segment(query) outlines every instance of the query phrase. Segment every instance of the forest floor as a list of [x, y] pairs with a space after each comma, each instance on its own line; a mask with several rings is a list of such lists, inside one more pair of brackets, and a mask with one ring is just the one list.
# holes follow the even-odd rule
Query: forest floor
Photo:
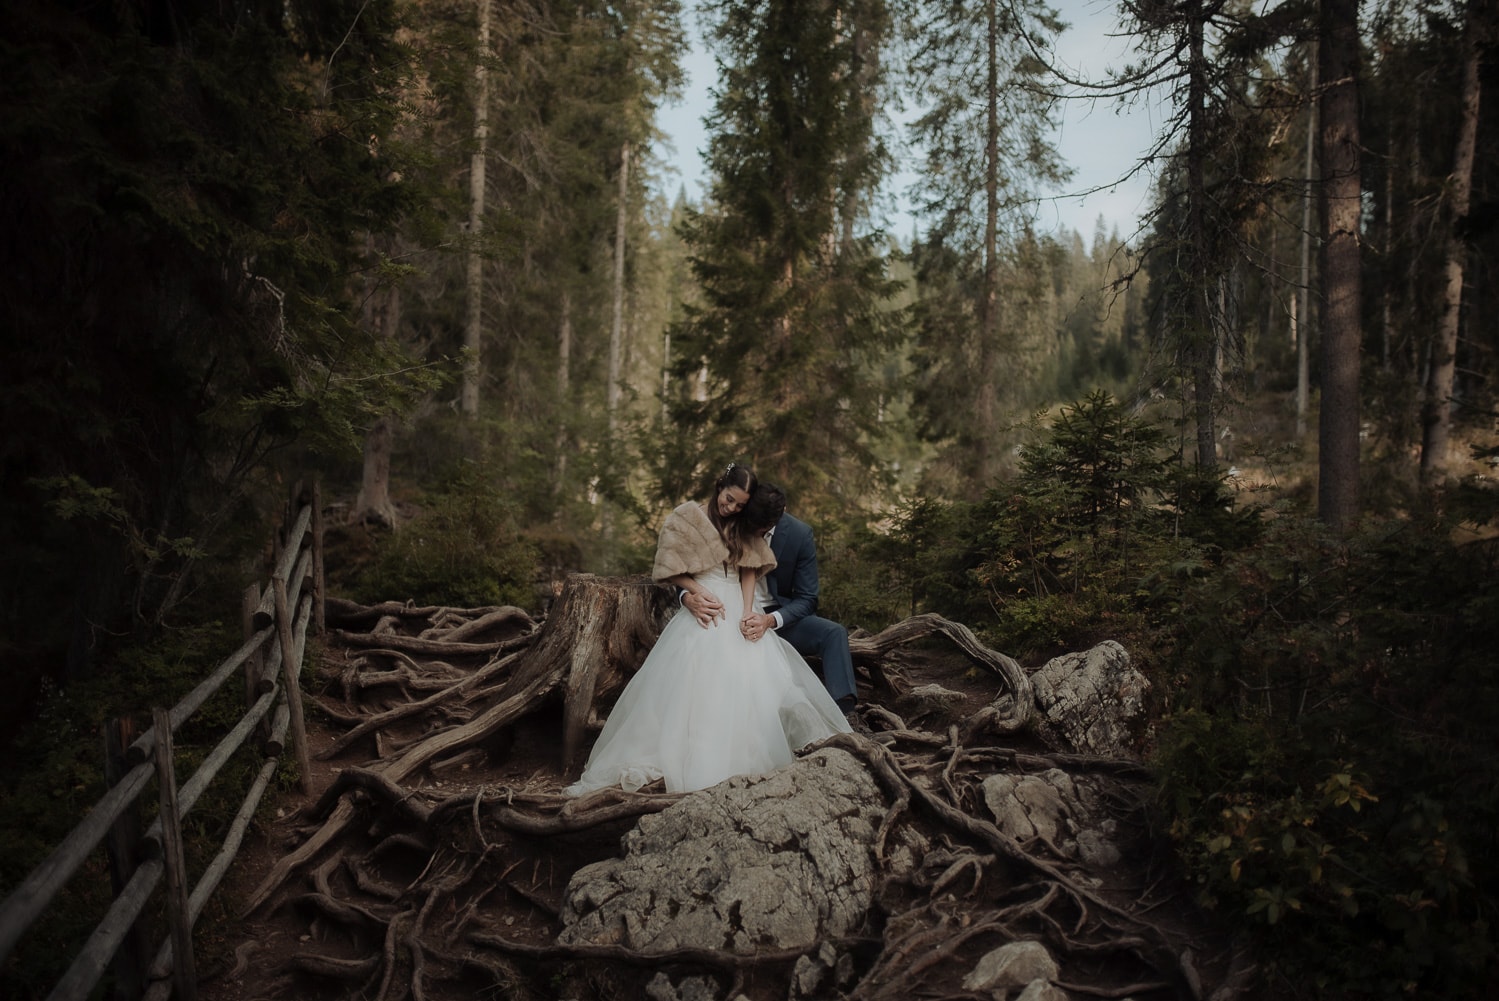
[[[307, 813], [345, 768], [368, 765], [376, 751], [372, 740], [357, 744], [325, 761], [318, 757], [346, 730], [309, 702], [308, 735], [312, 764], [310, 793], [284, 789], [263, 810], [218, 894], [219, 919], [200, 922], [197, 937], [202, 1001], [252, 1001], [289, 996], [287, 972], [324, 931], [296, 901], [297, 894], [280, 895], [250, 915], [239, 913], [284, 855], [307, 838]], [[567, 837], [550, 839], [535, 852], [506, 858], [505, 869], [523, 877], [520, 892], [493, 892], [482, 901], [484, 922], [517, 941], [544, 946], [554, 941], [561, 927], [555, 916], [571, 874], [583, 865], [620, 854], [620, 838], [635, 822], [632, 818]], [[411, 779], [405, 785], [441, 799], [516, 793], [554, 794], [573, 777], [562, 770], [561, 706], [552, 706], [524, 716], [478, 760]], [[959, 651], [931, 646], [903, 650], [899, 665], [905, 681], [912, 685], [937, 684], [962, 694], [962, 703], [951, 708], [956, 715], [971, 715], [994, 701], [996, 678], [976, 669]], [[336, 681], [354, 650], [331, 645], [322, 652], [317, 678], [308, 683], [310, 691], [334, 702]], [[349, 997], [348, 985], [298, 976], [293, 991], [301, 999]], [[429, 985], [425, 1001], [468, 1000], [474, 995], [449, 985]], [[332, 943], [353, 961], [359, 950], [331, 933], [322, 944]], [[860, 677], [862, 699], [878, 702], [867, 676]], [[471, 989], [483, 991], [486, 985], [475, 981]], [[1044, 752], [1038, 743], [1028, 750]]]
[[[558, 793], [577, 770], [563, 768], [564, 706], [556, 683], [504, 727], [433, 756], [420, 752], [510, 702], [553, 635], [577, 640], [581, 622], [599, 623], [601, 605], [572, 595], [620, 595], [621, 607], [658, 608], [659, 591], [624, 579], [592, 578], [569, 586], [543, 628], [502, 611], [417, 609], [391, 603], [374, 610], [341, 602], [341, 623], [364, 622], [368, 632], [331, 627], [317, 647], [306, 682], [311, 789], [282, 789], [260, 813], [196, 938], [204, 1001], [268, 1001], [272, 998], [471, 1001], [472, 997], [638, 999], [659, 968], [641, 954], [600, 956], [557, 944], [568, 881], [583, 866], [622, 855], [621, 840], [641, 815], [681, 797], [633, 797], [569, 813]], [[1182, 998], [1189, 978], [1223, 982], [1238, 959], [1192, 905], [1145, 813], [1148, 785], [1138, 767], [1115, 783], [1120, 861], [1082, 873], [1050, 845], [1007, 843], [993, 830], [980, 782], [1007, 769], [1035, 773], [1059, 766], [1039, 738], [957, 726], [991, 714], [1007, 683], [958, 647], [918, 632], [860, 666], [860, 702], [891, 731], [841, 742], [904, 801], [886, 817], [915, 838], [917, 871], [884, 884], [862, 931], [837, 947], [855, 959], [854, 979], [809, 996], [891, 1001], [931, 989], [961, 997], [964, 974], [1000, 942], [1057, 931], [1073, 970], [1096, 990], [1137, 986], [1141, 998]], [[767, 961], [724, 953], [669, 961], [673, 976], [713, 969], [753, 1001], [784, 999], [798, 949]], [[482, 633], [505, 646], [519, 629], [524, 645], [511, 657], [464, 648], [463, 657], [401, 654], [398, 641], [440, 618], [451, 635]], [[405, 716], [426, 690], [495, 671], [467, 694]], [[349, 787], [339, 807], [323, 794], [353, 776], [392, 776], [396, 785]], [[345, 734], [377, 716], [383, 724], [350, 741]], [[1118, 773], [1105, 758], [1068, 764]], [[539, 833], [526, 823], [579, 822]], [[928, 685], [943, 690], [940, 707], [929, 702]], [[414, 770], [401, 766], [414, 755], [427, 763]]]
[[[309, 703], [307, 730], [312, 769], [309, 793], [294, 787], [279, 791], [257, 819], [217, 897], [225, 910], [219, 922], [200, 924], [196, 939], [208, 962], [200, 968], [202, 1001], [247, 1001], [285, 996], [274, 979], [311, 939], [308, 917], [291, 904], [276, 902], [249, 916], [238, 912], [286, 853], [305, 839], [306, 814], [346, 767], [367, 765], [373, 748], [357, 746], [324, 761], [320, 757], [347, 728], [336, 725]], [[407, 784], [447, 796], [472, 795], [487, 789], [523, 789], [555, 792], [569, 781], [561, 766], [560, 707], [552, 711], [542, 710], [518, 721], [505, 745], [475, 764], [464, 764], [438, 777], [426, 775]], [[535, 905], [513, 894], [495, 894], [485, 905], [491, 919], [525, 940], [550, 941], [556, 929], [540, 925]], [[323, 689], [338, 674], [351, 651], [331, 647], [324, 651], [320, 673]], [[618, 833], [611, 833], [591, 851], [585, 844], [575, 867], [617, 850]], [[570, 870], [546, 874], [558, 901]], [[327, 996], [345, 996], [336, 990]]]

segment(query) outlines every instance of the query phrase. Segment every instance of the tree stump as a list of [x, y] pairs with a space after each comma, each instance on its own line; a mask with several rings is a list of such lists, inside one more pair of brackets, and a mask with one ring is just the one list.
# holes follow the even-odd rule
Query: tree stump
[[573, 768], [595, 703], [611, 700], [640, 666], [659, 634], [670, 593], [645, 576], [606, 578], [588, 574], [571, 574], [564, 581], [562, 593], [528, 648], [518, 653], [516, 663], [487, 710], [465, 725], [438, 732], [403, 752], [391, 769], [403, 777], [435, 759], [481, 743], [554, 698], [559, 687], [562, 691], [564, 724], [562, 759], [564, 773]]
[[644, 575], [604, 578], [588, 574], [571, 574], [565, 580], [562, 594], [551, 610], [533, 649], [510, 683], [518, 688], [543, 675], [557, 671], [562, 681], [564, 706], [562, 766], [570, 774], [576, 762], [596, 702], [611, 702], [638, 668], [659, 637], [671, 592]]

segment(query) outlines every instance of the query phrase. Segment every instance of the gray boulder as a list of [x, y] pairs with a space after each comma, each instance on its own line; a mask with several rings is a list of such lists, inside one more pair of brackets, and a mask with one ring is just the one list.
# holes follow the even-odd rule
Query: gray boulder
[[1003, 774], [991, 775], [983, 781], [981, 788], [985, 804], [1001, 830], [1023, 843], [1039, 838], [1059, 856], [1081, 861], [1091, 868], [1108, 868], [1120, 862], [1121, 854], [1113, 839], [1118, 826], [1104, 807], [1095, 781], [1087, 777], [1074, 777], [1060, 769], [1054, 768], [1040, 773], [1019, 775]]
[[[762, 949], [795, 948], [852, 932], [864, 922], [879, 877], [870, 848], [887, 806], [879, 787], [856, 758], [841, 750], [825, 748], [767, 775], [738, 777], [689, 795], [659, 814], [643, 817], [623, 839], [624, 857], [588, 865], [574, 874], [564, 897], [562, 944], [621, 944], [640, 951], [695, 947], [745, 954]], [[891, 856], [912, 858], [910, 850]]]
[[1058, 977], [1058, 966], [1044, 945], [1036, 941], [1027, 940], [1007, 943], [982, 957], [963, 983], [963, 989], [971, 991], [1003, 990], [1026, 987], [1036, 981], [1049, 982]]
[[1030, 677], [1037, 711], [1037, 734], [1057, 750], [1117, 757], [1132, 757], [1130, 725], [1144, 713], [1144, 696], [1150, 685], [1147, 679], [1132, 667], [1128, 653], [1115, 641], [1107, 640], [1086, 651], [1064, 654], [1049, 661]]
[[895, 708], [905, 718], [943, 726], [962, 718], [962, 704], [965, 698], [963, 693], [948, 689], [934, 682], [909, 689], [896, 699]]

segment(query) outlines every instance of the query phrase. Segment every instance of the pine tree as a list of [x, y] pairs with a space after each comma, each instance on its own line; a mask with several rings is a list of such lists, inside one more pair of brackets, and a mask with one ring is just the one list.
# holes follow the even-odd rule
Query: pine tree
[[868, 374], [895, 342], [895, 318], [884, 305], [894, 286], [887, 278], [878, 233], [851, 238], [860, 220], [846, 217], [862, 209], [883, 168], [883, 149], [874, 136], [872, 89], [880, 83], [874, 55], [886, 31], [886, 6], [877, 0], [851, 3], [733, 0], [720, 6], [712, 34], [722, 73], [712, 116], [709, 164], [715, 178], [708, 208], [690, 215], [682, 227], [703, 297], [672, 330], [672, 418], [692, 436], [677, 443], [681, 471], [662, 483], [663, 492], [675, 490], [724, 456], [748, 455], [766, 477], [784, 483], [795, 501], [824, 496], [852, 504], [882, 473], [877, 454], [879, 393]]
[[295, 441], [325, 452], [354, 449], [359, 428], [412, 388], [400, 351], [361, 328], [351, 295], [370, 234], [386, 233], [417, 195], [402, 176], [414, 153], [395, 136], [402, 82], [410, 71], [397, 3], [274, 3], [139, 5], [7, 4], [0, 15], [7, 83], [0, 97], [0, 205], [10, 266], [0, 273], [0, 303], [14, 331], [0, 368], [0, 413], [9, 428], [38, 430], [8, 437], [3, 453], [6, 572], [0, 587], [7, 636], [27, 636], [24, 646], [11, 646], [23, 705], [40, 663], [88, 672], [107, 637], [148, 633], [172, 617], [198, 561], [232, 554], [227, 525], [248, 508], [247, 497], [273, 455]]
[[[926, 359], [926, 422], [930, 433], [956, 442], [956, 468], [965, 479], [989, 480], [999, 469], [1003, 404], [1020, 402], [1013, 388], [1025, 383], [1018, 332], [1031, 321], [1014, 310], [1019, 301], [1035, 298], [1034, 289], [1025, 287], [1034, 274], [1016, 267], [1028, 230], [1037, 184], [1062, 180], [1067, 173], [1050, 143], [1055, 102], [1041, 86], [1047, 68], [1032, 55], [1028, 33], [1049, 36], [1062, 30], [1054, 12], [1041, 3], [1010, 4], [991, 0], [981, 4], [946, 2], [911, 6], [907, 41], [911, 48], [906, 77], [922, 112], [911, 131], [926, 160], [919, 188], [919, 211], [932, 223], [924, 241], [942, 248], [922, 255], [923, 300], [940, 290], [972, 297], [969, 305], [930, 303], [922, 308], [921, 338]], [[931, 268], [939, 262], [967, 273], [939, 282]]]

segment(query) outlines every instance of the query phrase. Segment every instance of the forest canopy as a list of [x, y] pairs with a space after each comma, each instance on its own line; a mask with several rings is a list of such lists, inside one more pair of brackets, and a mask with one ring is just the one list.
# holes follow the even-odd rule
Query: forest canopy
[[[662, 517], [732, 459], [756, 466], [820, 532], [829, 614], [869, 629], [924, 610], [967, 622], [994, 647], [1032, 658], [1107, 637], [1123, 641], [1165, 692], [1141, 747], [1160, 764], [1163, 816], [1204, 896], [1288, 952], [1276, 971], [1357, 993], [1430, 987], [1459, 997], [1492, 976], [1495, 806], [1494, 549], [1499, 148], [1493, 3], [1118, 3], [1113, 14], [1134, 45], [1128, 65], [1084, 81], [1048, 58], [1065, 17], [1033, 0], [714, 0], [689, 10], [672, 0], [13, 1], [0, 10], [0, 311], [7, 329], [0, 369], [0, 664], [14, 685], [6, 731], [40, 705], [85, 718], [138, 710], [151, 656], [175, 662], [190, 630], [224, 628], [293, 482], [317, 478], [353, 554], [339, 584], [370, 598], [541, 606], [563, 573], [640, 573]], [[1069, 172], [1053, 143], [1059, 100], [1130, 101], [1165, 92], [1168, 109], [1143, 165], [1158, 181], [1153, 204], [1136, 231], [1043, 232], [1037, 205]], [[680, 96], [688, 17], [698, 17], [719, 72], [709, 91], [708, 191], [697, 201], [671, 190], [657, 112]], [[903, 162], [917, 173], [915, 230], [888, 233], [882, 207]], [[1373, 975], [1350, 965], [1357, 941], [1393, 943]]]

